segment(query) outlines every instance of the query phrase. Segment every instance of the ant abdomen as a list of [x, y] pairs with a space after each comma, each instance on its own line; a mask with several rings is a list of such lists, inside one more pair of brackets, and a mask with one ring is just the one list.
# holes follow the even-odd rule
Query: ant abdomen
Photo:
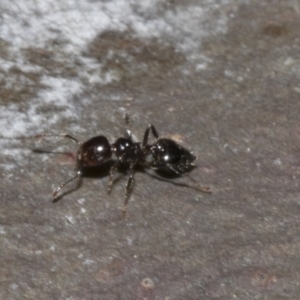
[[107, 138], [103, 136], [96, 136], [81, 144], [81, 145], [77, 153], [77, 162], [79, 166], [83, 168], [88, 167], [95, 167], [101, 165], [106, 162], [110, 161], [112, 156], [112, 152], [110, 144]]

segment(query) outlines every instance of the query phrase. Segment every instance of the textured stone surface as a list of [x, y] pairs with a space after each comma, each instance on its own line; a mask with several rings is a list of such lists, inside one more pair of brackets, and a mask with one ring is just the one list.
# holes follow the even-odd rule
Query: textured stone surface
[[[136, 1], [77, 1], [65, 5], [58, 3], [44, 7], [41, 0], [20, 4], [14, 1], [0, 3], [0, 117], [1, 135], [6, 136], [29, 135], [42, 132], [69, 132], [82, 141], [94, 135], [105, 134], [112, 141], [124, 133], [123, 111], [130, 111], [132, 133], [140, 140], [147, 125], [153, 123], [161, 135], [178, 139], [198, 156], [198, 166], [191, 174], [199, 183], [213, 186], [214, 194], [206, 195], [191, 189], [156, 180], [142, 172], [137, 172], [135, 188], [129, 203], [127, 221], [121, 217], [126, 181], [126, 176], [117, 181], [110, 195], [106, 193], [108, 179], [104, 171], [84, 179], [81, 187], [55, 203], [50, 202], [52, 190], [72, 174], [74, 160], [70, 155], [55, 153], [37, 153], [31, 150], [37, 148], [55, 152], [76, 151], [76, 146], [69, 141], [49, 140], [41, 142], [1, 139], [0, 179], [0, 299], [173, 299], [299, 299], [300, 289], [300, 238], [299, 221], [300, 199], [299, 183], [300, 165], [299, 53], [300, 1], [185, 1], [145, 1], [143, 5]], [[189, 183], [188, 178], [180, 178], [173, 181]]]

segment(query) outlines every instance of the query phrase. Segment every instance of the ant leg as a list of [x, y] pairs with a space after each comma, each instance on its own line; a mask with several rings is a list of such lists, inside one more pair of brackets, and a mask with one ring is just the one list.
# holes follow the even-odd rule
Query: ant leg
[[142, 148], [146, 148], [144, 147], [148, 144], [149, 130], [150, 130], [149, 127], [148, 127], [145, 132], [144, 135], [142, 144]]
[[129, 197], [131, 193], [134, 183], [134, 164], [132, 164], [130, 165], [129, 174], [129, 178], [126, 187], [126, 195], [124, 203], [123, 214], [124, 218], [125, 217], [127, 212], [127, 208]]
[[38, 139], [47, 137], [60, 138], [67, 138], [72, 140], [78, 143], [79, 145], [80, 143], [77, 139], [72, 136], [68, 134], [59, 134], [57, 135], [45, 133], [46, 134], [41, 134], [33, 136], [31, 137], [34, 138]]
[[159, 137], [158, 133], [155, 127], [153, 126], [155, 125], [150, 124], [149, 126], [153, 135], [155, 138], [156, 139], [160, 138]]
[[125, 116], [125, 121], [126, 129], [126, 133], [129, 139], [132, 140], [132, 133], [130, 129], [130, 121], [128, 113], [126, 111]]
[[155, 127], [151, 124], [149, 124], [144, 134], [142, 145], [143, 149], [148, 143], [148, 139], [150, 131], [150, 129], [152, 133], [156, 140], [157, 138], [158, 140], [159, 136]]
[[55, 201], [55, 198], [56, 200], [58, 194], [62, 188], [64, 188], [67, 184], [71, 182], [77, 178], [82, 176], [82, 171], [79, 170], [75, 175], [66, 181], [61, 184], [53, 193], [53, 201]]
[[117, 160], [119, 161], [115, 162], [116, 163], [112, 165], [110, 169], [109, 176], [108, 190], [107, 193], [108, 191], [108, 195], [111, 191], [113, 183], [113, 177], [114, 173], [119, 166], [122, 160]]
[[30, 136], [19, 136], [10, 138], [4, 137], [0, 137], [2, 139], [10, 139], [17, 140], [34, 139], [40, 139], [49, 137], [58, 138], [67, 138], [72, 140], [79, 144], [81, 144], [77, 139], [72, 136], [68, 134], [64, 134], [64, 133], [56, 135], [55, 134], [47, 133], [43, 133], [45, 134], [41, 134]]

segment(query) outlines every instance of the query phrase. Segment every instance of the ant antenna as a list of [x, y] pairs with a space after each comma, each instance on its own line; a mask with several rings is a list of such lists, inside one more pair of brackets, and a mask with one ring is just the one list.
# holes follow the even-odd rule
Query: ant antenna
[[208, 194], [212, 194], [213, 192], [213, 191], [212, 187], [208, 186], [200, 186], [198, 182], [188, 174], [183, 174], [180, 176], [185, 176], [192, 180], [195, 184], [196, 185], [190, 185], [186, 183], [180, 182], [174, 182], [159, 176], [152, 174], [145, 170], [145, 173], [151, 177], [157, 180], [170, 183], [171, 184], [178, 186], [186, 187], [192, 189], [197, 190], [204, 193]]
[[186, 174], [182, 175], [187, 177], [192, 181], [193, 181], [195, 185], [191, 187], [193, 188], [204, 193], [211, 194], [212, 194], [213, 191], [212, 187], [208, 186], [200, 186], [198, 182], [192, 177], [188, 174]]
[[192, 181], [193, 181], [195, 185], [192, 187], [190, 188], [193, 188], [202, 192], [210, 194], [212, 193], [212, 188], [208, 186], [200, 186], [198, 182], [192, 177], [191, 176], [188, 172], [182, 173], [180, 171], [179, 173], [177, 169], [172, 167], [171, 165], [167, 165], [169, 169], [173, 171], [176, 174], [180, 176], [187, 177]]

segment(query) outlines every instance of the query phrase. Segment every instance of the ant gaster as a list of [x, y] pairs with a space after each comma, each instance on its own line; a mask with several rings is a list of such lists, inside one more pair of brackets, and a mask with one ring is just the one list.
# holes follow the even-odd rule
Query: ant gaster
[[[123, 211], [124, 216], [126, 214], [129, 197], [133, 188], [135, 167], [139, 165], [143, 167], [161, 171], [169, 171], [179, 176], [187, 176], [194, 181], [187, 173], [194, 167], [193, 163], [196, 158], [192, 153], [171, 139], [164, 138], [160, 138], [154, 126], [150, 124], [145, 131], [142, 143], [140, 142], [132, 142], [131, 133], [127, 130], [128, 136], [119, 138], [111, 145], [107, 138], [101, 135], [93, 137], [82, 143], [72, 136], [68, 134], [53, 135], [51, 134], [43, 134], [34, 136], [34, 138], [57, 137], [68, 138], [78, 143], [79, 147], [76, 154], [76, 171], [75, 175], [60, 185], [53, 193], [53, 200], [58, 199], [58, 193], [69, 183], [78, 178], [82, 177], [84, 169], [92, 167], [101, 167], [104, 163], [113, 162], [109, 174], [108, 192], [110, 192], [113, 184], [113, 177], [114, 173], [121, 164], [127, 164], [129, 168], [129, 176], [126, 187], [126, 192]], [[197, 189], [206, 193], [211, 193], [210, 187], [198, 187]], [[154, 144], [148, 144], [150, 130], [155, 139]]]

